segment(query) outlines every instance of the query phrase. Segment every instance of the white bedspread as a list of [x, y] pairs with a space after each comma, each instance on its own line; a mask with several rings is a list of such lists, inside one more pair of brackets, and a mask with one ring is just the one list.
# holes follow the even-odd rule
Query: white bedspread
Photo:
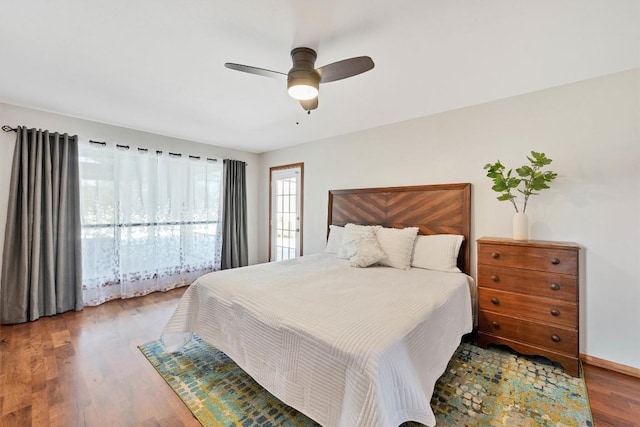
[[472, 331], [472, 314], [468, 276], [460, 273], [444, 273], [419, 269], [405, 271], [387, 267], [351, 268], [347, 261], [328, 254], [318, 254], [282, 262], [257, 265], [206, 274], [189, 287], [163, 332], [162, 339], [167, 351], [174, 351], [188, 342], [193, 332], [226, 354], [273, 395], [325, 426], [396, 427], [404, 421], [413, 420], [432, 426], [436, 422], [430, 404], [434, 386], [460, 342], [461, 335]]

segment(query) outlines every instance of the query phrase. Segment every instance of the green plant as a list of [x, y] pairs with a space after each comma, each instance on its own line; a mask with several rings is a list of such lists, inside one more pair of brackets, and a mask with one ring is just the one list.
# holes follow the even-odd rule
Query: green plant
[[[545, 153], [539, 153], [531, 150], [531, 156], [526, 156], [531, 165], [524, 165], [516, 169], [517, 177], [510, 168], [505, 174], [506, 167], [499, 160], [493, 164], [485, 164], [484, 169], [488, 170], [487, 177], [491, 178], [494, 184], [491, 189], [501, 194], [496, 198], [501, 201], [511, 201], [514, 207], [516, 212], [520, 212], [516, 203], [516, 195], [512, 194], [512, 190], [516, 190], [524, 196], [524, 200], [522, 212], [526, 211], [528, 200], [531, 195], [538, 195], [541, 190], [550, 188], [547, 184], [554, 180], [558, 175], [552, 171], [544, 171], [541, 169], [550, 164], [552, 160], [546, 157]], [[523, 184], [523, 188], [518, 188]]]

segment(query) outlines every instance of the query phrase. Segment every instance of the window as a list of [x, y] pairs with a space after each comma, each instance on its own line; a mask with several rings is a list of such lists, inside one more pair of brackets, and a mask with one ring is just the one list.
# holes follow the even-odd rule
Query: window
[[270, 261], [278, 261], [290, 259], [302, 255], [302, 211], [303, 189], [303, 163], [295, 164], [270, 168], [270, 183], [271, 187], [270, 210], [270, 244], [269, 257]]
[[96, 305], [111, 299], [144, 295], [157, 290], [166, 290], [189, 283], [205, 272], [218, 270], [220, 266], [220, 218], [222, 183], [222, 162], [138, 149], [127, 149], [81, 144], [79, 152], [82, 235], [83, 288], [86, 305]]

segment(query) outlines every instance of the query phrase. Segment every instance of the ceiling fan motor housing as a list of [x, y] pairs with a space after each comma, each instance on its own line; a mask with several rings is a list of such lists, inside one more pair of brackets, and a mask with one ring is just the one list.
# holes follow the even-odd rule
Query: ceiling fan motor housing
[[320, 79], [320, 75], [315, 69], [315, 62], [317, 55], [313, 49], [303, 47], [292, 49], [291, 56], [294, 64], [288, 74], [287, 81], [287, 86], [288, 90], [296, 86], [302, 86], [315, 88], [316, 97], [319, 87]]

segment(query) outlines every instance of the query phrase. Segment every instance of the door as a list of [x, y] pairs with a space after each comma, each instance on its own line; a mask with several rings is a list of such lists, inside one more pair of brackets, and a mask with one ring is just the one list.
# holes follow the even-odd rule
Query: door
[[303, 163], [294, 164], [275, 167], [270, 168], [270, 186], [271, 190], [270, 203], [270, 238], [269, 261], [279, 261], [294, 258], [302, 255], [302, 213], [303, 191]]

